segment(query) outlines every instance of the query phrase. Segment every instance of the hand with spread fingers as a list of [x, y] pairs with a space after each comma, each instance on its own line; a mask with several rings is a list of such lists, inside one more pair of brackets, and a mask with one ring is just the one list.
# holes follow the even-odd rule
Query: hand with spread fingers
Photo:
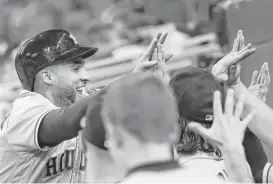
[[198, 133], [211, 144], [216, 147], [220, 150], [223, 156], [225, 165], [227, 172], [230, 181], [234, 182], [247, 183], [251, 183], [254, 181], [248, 164], [246, 158], [243, 145], [243, 141], [246, 129], [248, 125], [252, 120], [256, 114], [254, 112], [250, 113], [244, 120], [240, 120], [243, 111], [244, 105], [244, 96], [240, 96], [234, 110], [234, 91], [230, 88], [227, 93], [225, 104], [225, 112], [223, 113], [222, 109], [221, 100], [221, 96], [219, 91], [215, 92], [213, 105], [214, 119], [212, 126], [208, 129], [197, 123], [190, 123], [189, 126], [190, 129]]
[[[164, 43], [167, 36], [167, 33], [161, 34], [163, 33], [158, 33], [149, 46], [145, 52], [140, 58], [137, 62], [137, 65], [133, 72], [140, 72], [157, 69], [165, 68], [165, 62], [167, 62], [172, 56], [172, 54], [166, 54], [164, 55], [162, 47], [163, 43]], [[161, 61], [165, 61], [164, 62], [164, 65], [163, 65]], [[161, 57], [157, 57], [160, 53]], [[159, 60], [160, 58], [161, 60], [160, 62]], [[156, 55], [156, 56], [155, 58], [154, 55]], [[161, 46], [161, 50], [160, 48]]]
[[264, 102], [266, 102], [266, 98], [268, 93], [270, 82], [271, 84], [270, 74], [268, 66], [268, 63], [265, 62], [262, 66], [259, 74], [258, 75], [258, 71], [254, 71], [252, 76], [252, 80], [250, 85], [248, 89], [251, 92], [258, 98], [262, 100]]
[[219, 91], [215, 92], [214, 97], [213, 106], [214, 116], [214, 120], [212, 126], [208, 129], [204, 127], [198, 123], [190, 123], [189, 126], [190, 129], [198, 133], [205, 139], [210, 143], [224, 152], [229, 146], [234, 147], [238, 146], [242, 146], [243, 139], [244, 137], [245, 131], [249, 123], [254, 117], [255, 113], [253, 112], [248, 115], [244, 120], [240, 120], [242, 113], [244, 105], [244, 97], [241, 95], [236, 105], [234, 111], [234, 92], [232, 89], [228, 89], [225, 105], [225, 112], [223, 113], [222, 109], [221, 100], [221, 96]]
[[244, 38], [242, 30], [239, 30], [236, 38], [234, 41], [233, 48], [231, 52], [220, 60], [212, 67], [212, 71], [211, 72], [216, 78], [218, 80], [221, 82], [224, 82], [231, 86], [236, 84], [240, 82], [240, 74], [242, 65], [242, 61], [246, 58], [252, 55], [256, 50], [254, 47], [253, 49], [250, 43], [246, 47], [244, 43]]

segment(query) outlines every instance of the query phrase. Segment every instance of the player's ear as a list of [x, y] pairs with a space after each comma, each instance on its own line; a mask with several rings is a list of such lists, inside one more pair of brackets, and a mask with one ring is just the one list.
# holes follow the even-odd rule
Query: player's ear
[[51, 85], [50, 86], [54, 84], [54, 78], [55, 78], [53, 74], [53, 73], [48, 70], [41, 70], [38, 74], [39, 78], [47, 85]]

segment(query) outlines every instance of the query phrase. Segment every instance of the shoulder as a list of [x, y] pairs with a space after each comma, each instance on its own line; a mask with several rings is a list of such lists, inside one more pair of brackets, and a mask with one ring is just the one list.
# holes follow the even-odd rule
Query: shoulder
[[5, 118], [5, 120], [2, 124], [2, 128], [4, 128], [8, 126], [10, 128], [14, 126], [15, 125], [17, 126], [21, 122], [25, 124], [25, 122], [35, 122], [39, 121], [40, 118], [44, 116], [51, 111], [60, 108], [58, 107], [57, 107], [53, 104], [47, 99], [41, 95], [40, 94], [23, 90], [25, 91], [22, 91], [19, 97], [14, 101], [12, 109], [7, 115]]
[[23, 107], [27, 108], [35, 106], [40, 106], [57, 107], [52, 103], [48, 100], [48, 99], [41, 95], [37, 93], [24, 90], [22, 91], [21, 91], [20, 95], [14, 102], [14, 107]]
[[25, 91], [22, 91], [19, 97], [14, 101], [12, 110], [10, 114], [11, 115], [16, 115], [14, 114], [23, 115], [33, 115], [48, 111], [49, 110], [55, 109], [59, 108], [57, 107], [47, 99], [43, 96], [37, 93], [32, 92], [23, 90]]
[[213, 178], [223, 180], [228, 180], [228, 178], [223, 159], [214, 157], [214, 156], [209, 155], [205, 154], [197, 154], [195, 155], [189, 156], [185, 158], [182, 155], [179, 159], [179, 162], [184, 173], [202, 173], [206, 178], [213, 179]]

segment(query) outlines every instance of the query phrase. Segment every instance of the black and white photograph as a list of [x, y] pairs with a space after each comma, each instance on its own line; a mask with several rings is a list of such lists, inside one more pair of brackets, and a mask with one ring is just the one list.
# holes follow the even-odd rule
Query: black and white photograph
[[0, 0], [0, 183], [73, 183], [110, 184], [114, 183], [129, 184], [237, 183], [273, 183], [273, 87], [271, 83], [273, 67], [273, 0]]

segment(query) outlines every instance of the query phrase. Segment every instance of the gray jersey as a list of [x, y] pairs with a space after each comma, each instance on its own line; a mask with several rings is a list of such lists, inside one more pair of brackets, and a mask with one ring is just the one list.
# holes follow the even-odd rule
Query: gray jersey
[[41, 121], [46, 114], [58, 108], [47, 99], [41, 95], [33, 92], [23, 91], [18, 99], [15, 99], [12, 110], [7, 116], [1, 126], [0, 139], [0, 182], [12, 182], [27, 183], [37, 182], [41, 183], [48, 182], [52, 183], [61, 182], [65, 183], [70, 182], [83, 182], [85, 177], [85, 158], [82, 152], [81, 152], [79, 139], [75, 138], [61, 143], [54, 147], [48, 148], [50, 147], [41, 148], [38, 143], [38, 131]]

